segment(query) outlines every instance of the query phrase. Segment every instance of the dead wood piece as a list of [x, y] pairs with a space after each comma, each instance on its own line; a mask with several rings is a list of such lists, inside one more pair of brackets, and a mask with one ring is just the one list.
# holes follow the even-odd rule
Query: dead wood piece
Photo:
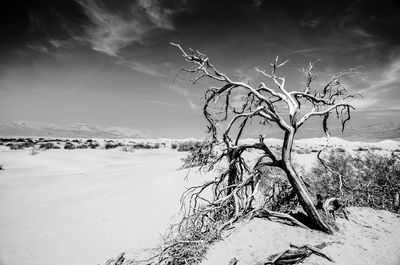
[[332, 216], [335, 221], [336, 217], [336, 214], [338, 214], [342, 213], [344, 217], [348, 220], [348, 217], [346, 211], [345, 206], [340, 198], [338, 198], [332, 197], [334, 198], [330, 198], [325, 201], [322, 206], [326, 216]]
[[105, 263], [105, 265], [111, 265], [112, 262], [114, 262], [114, 259], [108, 259]]
[[228, 265], [235, 265], [239, 262], [238, 261], [236, 258], [232, 258]]
[[123, 261], [124, 263], [125, 257], [124, 259], [125, 252], [123, 252], [116, 258], [115, 265], [122, 265]]
[[322, 243], [314, 246], [308, 245], [298, 246], [294, 244], [290, 244], [291, 249], [289, 249], [277, 254], [271, 255], [266, 262], [258, 263], [260, 265], [278, 265], [297, 264], [304, 261], [308, 257], [313, 254], [318, 255], [334, 263], [334, 260], [326, 254], [319, 250], [323, 248], [328, 245], [326, 243]]
[[125, 259], [124, 254], [125, 256], [125, 252], [123, 252], [117, 256], [118, 257], [114, 259], [110, 259], [106, 261], [105, 265], [122, 265]]
[[[293, 244], [290, 244], [290, 246], [298, 249], [306, 248], [312, 251], [313, 253], [325, 258], [332, 262], [334, 262], [334, 260], [329, 256], [321, 251], [318, 247], [318, 245], [316, 246], [315, 247], [307, 244], [302, 246], [298, 246]], [[324, 248], [327, 245], [323, 245]]]

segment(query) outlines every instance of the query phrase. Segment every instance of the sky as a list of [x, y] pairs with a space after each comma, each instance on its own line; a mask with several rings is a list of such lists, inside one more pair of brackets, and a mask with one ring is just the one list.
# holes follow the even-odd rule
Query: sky
[[256, 84], [260, 79], [253, 67], [266, 68], [277, 55], [289, 61], [282, 73], [287, 77], [287, 89], [303, 89], [304, 77], [300, 70], [310, 62], [314, 62], [322, 85], [324, 77], [350, 67], [359, 67], [363, 74], [363, 78], [349, 82], [349, 87], [364, 96], [353, 103], [356, 108], [351, 123], [353, 127], [383, 122], [398, 122], [400, 113], [400, 7], [397, 1], [266, 1], [156, 0], [63, 0], [6, 0], [0, 9], [0, 120], [42, 121], [60, 124], [85, 123], [107, 126], [123, 126], [167, 137], [203, 137], [206, 127], [201, 108], [205, 91], [210, 84], [205, 81], [192, 86], [190, 76], [179, 70], [186, 65], [180, 53], [170, 42], [180, 43], [184, 47], [191, 47], [207, 54], [218, 68], [232, 78]]

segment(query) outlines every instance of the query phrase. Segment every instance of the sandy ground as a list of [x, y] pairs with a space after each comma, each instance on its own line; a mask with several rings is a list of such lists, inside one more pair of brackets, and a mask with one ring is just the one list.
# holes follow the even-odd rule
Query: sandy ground
[[[181, 165], [181, 159], [187, 154], [166, 148], [155, 150], [138, 150], [134, 152], [125, 152], [118, 150], [54, 150], [42, 151], [36, 155], [30, 155], [30, 150], [12, 151], [0, 146], [0, 162], [6, 169], [0, 172], [0, 265], [38, 265], [55, 264], [59, 265], [102, 264], [108, 259], [116, 256], [123, 251], [130, 253], [156, 245], [174, 215], [178, 212], [180, 195], [187, 186], [206, 180], [209, 176], [189, 177], [191, 184], [184, 181], [188, 170], [177, 170]], [[399, 149], [399, 143], [392, 141], [368, 144], [347, 142], [339, 139], [332, 139], [332, 147], [343, 147], [350, 151], [359, 146], [378, 146], [384, 149]], [[315, 160], [316, 153], [309, 154], [294, 154], [294, 159], [309, 168]], [[319, 147], [324, 143], [323, 139], [298, 140], [295, 145], [305, 148]], [[278, 146], [280, 141], [270, 139], [266, 142]], [[232, 249], [225, 258], [232, 258], [235, 253]], [[242, 248], [241, 253], [247, 252], [249, 248]], [[228, 264], [211, 262], [205, 264]], [[191, 175], [195, 174], [195, 170], [191, 170]], [[258, 241], [262, 245], [266, 243]]]
[[266, 262], [272, 254], [280, 253], [288, 248], [291, 243], [298, 245], [310, 244], [315, 245], [323, 242], [332, 243], [324, 248], [323, 252], [329, 255], [336, 262], [334, 263], [316, 255], [312, 255], [301, 264], [308, 265], [327, 265], [331, 264], [344, 265], [400, 265], [400, 216], [386, 211], [377, 211], [367, 208], [350, 207], [349, 221], [339, 218], [337, 222], [340, 230], [333, 235], [327, 235], [321, 232], [290, 226], [262, 219], [254, 219], [249, 222], [243, 222], [237, 225], [236, 229], [223, 241], [217, 243], [211, 248], [202, 265], [228, 264], [233, 257], [238, 260], [237, 265], [247, 265], [264, 264], [258, 262]]
[[179, 197], [186, 185], [184, 181], [187, 171], [178, 169], [185, 154], [168, 149], [162, 150], [127, 152], [115, 150], [54, 150], [44, 151], [37, 155], [31, 156], [28, 150], [0, 152], [0, 160], [7, 170], [0, 171], [0, 261], [1, 265], [102, 264], [109, 258], [114, 257], [123, 251], [135, 250], [154, 246], [173, 216], [179, 210]]

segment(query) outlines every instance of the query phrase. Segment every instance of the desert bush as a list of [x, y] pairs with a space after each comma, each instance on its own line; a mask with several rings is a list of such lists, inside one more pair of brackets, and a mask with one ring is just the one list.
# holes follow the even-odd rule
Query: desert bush
[[106, 142], [105, 146], [103, 147], [106, 149], [113, 149], [118, 147], [119, 145], [115, 143], [111, 142]]
[[14, 138], [0, 138], [0, 141], [3, 142], [13, 142], [17, 140]]
[[361, 152], [365, 151], [369, 151], [368, 148], [359, 147], [355, 149], [352, 150], [354, 151]]
[[309, 154], [312, 152], [310, 150], [306, 149], [299, 149], [294, 151], [298, 154]]
[[135, 151], [135, 147], [132, 145], [125, 145], [127, 146], [123, 146], [121, 150], [125, 152], [133, 152]]
[[335, 148], [334, 151], [337, 152], [341, 152], [342, 153], [347, 151], [343, 148], [339, 147], [337, 148]]
[[66, 142], [64, 146], [64, 149], [71, 150], [75, 149], [76, 148], [74, 144], [70, 142]]
[[39, 149], [43, 149], [47, 150], [50, 149], [54, 149], [55, 146], [54, 143], [50, 142], [47, 142], [39, 144]]
[[144, 142], [140, 143], [136, 143], [132, 145], [134, 149], [156, 149], [160, 148], [160, 144], [158, 143], [153, 144], [146, 142], [148, 143], [143, 143]]
[[99, 143], [95, 142], [90, 142], [89, 146], [91, 149], [95, 149], [99, 147], [101, 145]]
[[[153, 250], [158, 254], [151, 259], [156, 261], [165, 260], [169, 261], [164, 264], [177, 265], [192, 265], [199, 264], [203, 259], [210, 246], [216, 242], [222, 240], [223, 235], [220, 227], [225, 220], [223, 217], [224, 213], [216, 210], [212, 215], [203, 217], [201, 222], [193, 217], [185, 218], [177, 224], [170, 227], [167, 231], [163, 238], [163, 242], [159, 247]], [[156, 262], [155, 264], [160, 264]]]
[[[262, 199], [261, 197], [263, 207], [274, 211], [285, 212], [289, 212], [297, 207], [298, 201], [296, 194], [294, 193], [285, 173], [282, 169], [275, 167], [264, 167], [259, 170], [259, 189], [262, 195]], [[305, 174], [305, 169], [299, 165], [295, 163], [294, 167], [299, 175], [302, 176]]]
[[0, 170], [4, 170], [4, 168], [3, 164], [0, 164]]
[[400, 212], [399, 204], [400, 184], [400, 167], [399, 156], [393, 153], [389, 155], [380, 154], [370, 151], [366, 153], [353, 155], [346, 153], [338, 153], [332, 152], [328, 154], [326, 158], [327, 164], [332, 170], [342, 175], [344, 185], [342, 189], [343, 195], [340, 193], [338, 175], [332, 173], [319, 163], [312, 168], [310, 182], [315, 191], [325, 197], [342, 197], [349, 205], [356, 206], [367, 206], [376, 209], [383, 209], [395, 212]]
[[172, 150], [173, 149], [177, 149], [178, 144], [176, 142], [172, 142], [171, 145]]
[[381, 151], [382, 149], [382, 148], [377, 146], [374, 146], [370, 147], [371, 150], [376, 151]]
[[85, 144], [79, 144], [75, 147], [78, 149], [87, 149], [89, 146]]
[[17, 142], [13, 143], [10, 145], [6, 145], [9, 146], [11, 150], [21, 150], [25, 148], [27, 148], [33, 146], [33, 143], [20, 142]]
[[192, 141], [178, 142], [177, 145], [177, 151], [183, 152], [185, 151], [189, 151], [198, 150], [201, 146], [202, 148], [203, 142], [201, 141], [196, 141], [190, 140]]
[[[186, 157], [182, 159], [183, 163], [182, 169], [183, 168], [188, 168], [200, 166], [204, 166], [212, 163], [217, 157], [217, 156], [216, 152], [212, 150], [210, 151], [213, 147], [206, 142], [196, 142], [194, 143], [190, 143], [186, 145], [181, 145], [185, 147], [181, 147], [183, 148], [187, 148], [189, 152], [189, 153]], [[178, 151], [180, 151], [179, 148], [179, 144], [178, 147]]]

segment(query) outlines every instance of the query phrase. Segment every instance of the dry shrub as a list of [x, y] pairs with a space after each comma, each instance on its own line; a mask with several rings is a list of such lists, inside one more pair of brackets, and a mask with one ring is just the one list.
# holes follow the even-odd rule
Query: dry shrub
[[142, 142], [140, 143], [133, 143], [133, 145], [130, 145], [135, 149], [158, 149], [160, 148], [160, 144], [159, 143], [155, 143], [153, 144], [148, 142], [146, 143]]
[[192, 140], [191, 141], [179, 142], [177, 144], [177, 151], [183, 152], [188, 151], [198, 150], [200, 148], [204, 145], [204, 142], [200, 141], [196, 141]]
[[[297, 207], [298, 203], [297, 197], [293, 191], [292, 187], [288, 181], [286, 174], [282, 169], [274, 167], [264, 167], [260, 172], [260, 179], [259, 188], [262, 194], [263, 198], [263, 207], [271, 210], [280, 212], [287, 213], [293, 210]], [[294, 166], [301, 176], [304, 171], [304, 169], [299, 166], [300, 165], [295, 164]]]
[[121, 150], [125, 152], [133, 152], [135, 151], [135, 147], [131, 145], [127, 145], [123, 146]]
[[89, 145], [90, 149], [95, 149], [99, 147], [101, 145], [99, 143], [95, 142], [90, 142], [90, 143]]
[[377, 209], [382, 209], [400, 213], [399, 205], [400, 183], [400, 167], [399, 156], [394, 153], [390, 155], [380, 154], [370, 151], [361, 154], [351, 155], [348, 153], [336, 153], [332, 151], [325, 158], [329, 167], [334, 171], [342, 175], [344, 184], [343, 189], [343, 195], [340, 194], [338, 176], [333, 174], [320, 164], [313, 167], [309, 176], [311, 185], [315, 191], [325, 197], [342, 197], [349, 205], [356, 206], [365, 206]]
[[50, 149], [54, 149], [55, 145], [54, 143], [50, 142], [46, 142], [44, 143], [40, 143], [39, 145], [39, 149], [49, 150]]
[[159, 248], [155, 250], [158, 255], [154, 258], [155, 264], [182, 265], [188, 265], [199, 264], [202, 260], [208, 249], [213, 243], [222, 239], [221, 232], [218, 228], [220, 224], [219, 222], [215, 222], [211, 220], [203, 220], [204, 222], [200, 224], [192, 218], [186, 219], [178, 225], [171, 227], [167, 234], [164, 238], [163, 243]]
[[[191, 142], [190, 144], [186, 143], [183, 148], [187, 149], [190, 153], [186, 157], [182, 159], [183, 163], [182, 168], [188, 168], [200, 166], [200, 167], [208, 165], [217, 158], [217, 155], [212, 146], [207, 142]], [[178, 145], [178, 151], [180, 151], [181, 145]]]
[[377, 146], [374, 146], [370, 147], [370, 149], [376, 151], [380, 151], [384, 149], [382, 148]]
[[341, 147], [339, 147], [334, 149], [336, 151], [334, 152], [339, 152], [343, 153], [347, 151], [343, 148]]
[[359, 147], [355, 149], [352, 150], [359, 152], [368, 151], [369, 151], [368, 148]]
[[174, 142], [172, 142], [171, 145], [171, 149], [177, 149], [178, 145], [178, 143]]
[[66, 142], [64, 146], [64, 149], [71, 150], [75, 149], [76, 147], [73, 143], [69, 142]]
[[26, 148], [32, 147], [35, 144], [28, 142], [16, 142], [9, 145], [7, 143], [7, 146], [9, 146], [11, 150], [22, 150]]
[[295, 149], [291, 151], [295, 151], [297, 154], [310, 154], [311, 152], [311, 151], [307, 149], [301, 149], [303, 148], [299, 149]]
[[105, 149], [114, 149], [118, 147], [119, 145], [117, 143], [111, 142], [106, 142], [104, 146]]

